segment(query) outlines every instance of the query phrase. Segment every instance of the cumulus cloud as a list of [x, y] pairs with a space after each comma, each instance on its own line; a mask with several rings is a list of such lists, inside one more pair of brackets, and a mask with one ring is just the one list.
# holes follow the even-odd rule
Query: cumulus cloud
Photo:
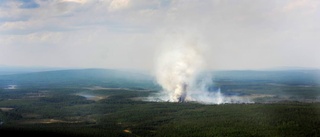
[[109, 10], [112, 11], [114, 11], [124, 9], [128, 7], [130, 3], [130, 0], [112, 0], [109, 6]]
[[318, 7], [319, 7], [320, 3], [319, 1], [307, 0], [294, 0], [289, 2], [283, 7], [283, 11], [286, 12], [290, 12], [294, 10], [303, 10], [308, 13], [311, 13], [316, 12]]
[[[24, 63], [24, 65], [68, 65], [92, 67], [132, 67], [151, 70], [153, 62], [153, 54], [163, 39], [164, 31], [187, 27], [186, 31], [197, 30], [208, 45], [208, 67], [218, 69], [233, 69], [266, 68], [281, 66], [291, 66], [320, 67], [320, 63], [316, 60], [320, 57], [316, 51], [320, 50], [318, 46], [320, 33], [319, 28], [320, 21], [318, 17], [320, 2], [311, 0], [257, 1], [250, 1], [244, 0], [238, 1], [226, 0], [222, 1], [218, 0], [209, 1], [197, 0], [192, 1], [178, 0], [173, 1], [159, 0], [54, 0], [47, 1], [37, 0], [23, 1], [17, 0], [0, 1], [0, 45], [2, 49], [9, 49], [0, 51], [0, 64], [17, 65]], [[71, 63], [61, 63], [65, 60], [55, 57], [55, 54], [75, 55], [69, 59]], [[43, 53], [51, 57], [35, 58], [39, 56]], [[51, 47], [49, 50], [39, 47]], [[13, 59], [8, 62], [8, 58]], [[38, 61], [30, 61], [34, 59]]]
[[83, 4], [87, 2], [87, 0], [61, 0], [61, 2], [71, 2]]

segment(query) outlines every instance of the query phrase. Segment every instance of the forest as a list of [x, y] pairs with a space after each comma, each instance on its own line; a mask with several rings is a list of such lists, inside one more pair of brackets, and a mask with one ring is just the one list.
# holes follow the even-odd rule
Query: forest
[[7, 75], [0, 75], [0, 133], [14, 135], [51, 136], [203, 136], [304, 136], [320, 136], [320, 123], [319, 82], [318, 78], [319, 71], [303, 71], [269, 72], [247, 71], [214, 72], [214, 86], [219, 87], [224, 94], [235, 93], [242, 95], [261, 95], [254, 99], [254, 103], [247, 104], [243, 103], [237, 104], [203, 104], [196, 102], [186, 102], [182, 103], [170, 102], [154, 102], [143, 99], [161, 90], [152, 77], [143, 73], [110, 70], [90, 69], [88, 70], [69, 70]]

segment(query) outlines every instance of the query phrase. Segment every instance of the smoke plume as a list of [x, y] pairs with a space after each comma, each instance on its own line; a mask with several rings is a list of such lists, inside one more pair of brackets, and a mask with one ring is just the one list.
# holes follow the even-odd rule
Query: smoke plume
[[231, 96], [227, 97], [222, 94], [218, 88], [217, 91], [208, 91], [208, 86], [213, 85], [211, 75], [204, 73], [207, 69], [204, 54], [204, 49], [205, 49], [200, 40], [192, 36], [188, 36], [184, 35], [175, 35], [166, 39], [164, 43], [163, 48], [157, 56], [155, 68], [155, 73], [157, 81], [162, 87], [163, 91], [154, 97], [149, 98], [149, 100], [156, 101], [184, 102], [188, 101], [192, 101], [209, 104], [215, 104], [241, 102], [250, 102], [249, 99], [244, 100], [235, 96]]
[[166, 48], [160, 53], [159, 57], [156, 62], [157, 62], [156, 67], [156, 75], [157, 81], [163, 88], [169, 97], [168, 101], [179, 102], [183, 102], [190, 99], [188, 93], [195, 78], [200, 71], [204, 69], [204, 64], [200, 49], [196, 46], [197, 42], [191, 39], [187, 40], [182, 40], [180, 37], [173, 42]]

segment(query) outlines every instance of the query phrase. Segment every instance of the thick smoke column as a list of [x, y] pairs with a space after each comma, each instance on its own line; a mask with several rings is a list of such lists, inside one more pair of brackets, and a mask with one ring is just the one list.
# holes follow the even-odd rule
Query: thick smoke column
[[156, 95], [147, 99], [150, 101], [164, 101], [177, 102], [194, 101], [207, 104], [239, 103], [253, 103], [249, 98], [244, 96], [230, 95], [226, 96], [221, 93], [219, 88], [215, 91], [209, 91], [209, 86], [213, 86], [212, 79], [210, 73], [203, 73], [206, 69], [206, 63], [204, 55], [205, 48], [200, 40], [196, 39], [196, 37], [184, 34], [185, 35], [171, 35], [167, 38], [162, 46], [163, 48], [157, 56], [155, 69], [155, 73], [158, 83], [163, 87], [163, 91]]
[[157, 61], [156, 69], [156, 73], [157, 81], [163, 88], [169, 97], [168, 100], [175, 102], [183, 102], [191, 99], [188, 92], [192, 89], [192, 86], [196, 77], [198, 73], [202, 71], [204, 67], [204, 60], [202, 56], [201, 49], [197, 45], [197, 41], [191, 38], [186, 39], [182, 38], [176, 38], [173, 42], [169, 42], [166, 48], [161, 52]]

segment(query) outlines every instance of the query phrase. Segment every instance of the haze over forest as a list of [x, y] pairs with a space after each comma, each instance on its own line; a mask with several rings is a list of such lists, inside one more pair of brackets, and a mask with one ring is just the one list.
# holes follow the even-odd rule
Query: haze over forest
[[172, 1], [168, 0], [54, 0], [50, 1], [36, 0], [1, 0], [0, 5], [0, 64], [7, 66], [43, 66], [54, 67], [132, 69], [154, 70], [155, 61], [162, 50], [176, 45], [175, 39], [183, 41], [191, 39], [191, 43], [195, 41], [196, 45], [201, 51], [208, 69], [261, 69], [279, 67], [297, 67], [320, 68], [319, 55], [320, 32], [319, 25], [320, 1], [306, 0], [286, 0], [276, 1], [264, 0], [258, 1], [210, 0], [195, 0], [191, 1], [179, 0]]

